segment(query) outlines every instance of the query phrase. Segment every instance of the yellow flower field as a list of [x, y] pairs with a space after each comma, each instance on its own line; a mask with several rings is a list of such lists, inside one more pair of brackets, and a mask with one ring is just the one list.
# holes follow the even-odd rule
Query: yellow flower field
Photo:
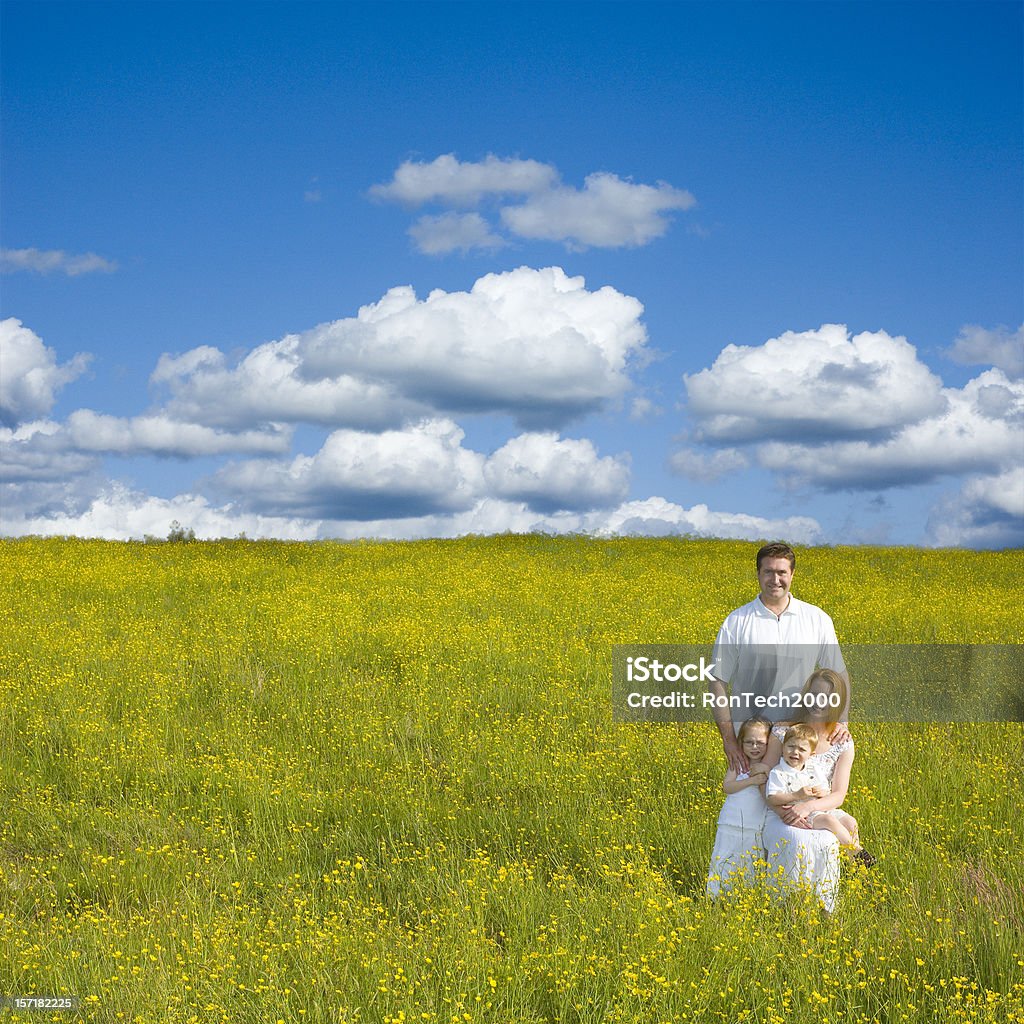
[[[827, 919], [808, 896], [774, 904], [755, 888], [714, 906], [702, 896], [725, 764], [712, 726], [614, 725], [609, 701], [612, 644], [710, 642], [725, 613], [756, 595], [752, 543], [511, 536], [411, 543], [119, 543], [25, 539], [0, 543], [3, 801], [0, 805], [0, 995], [74, 995], [85, 1020], [107, 1022], [492, 1022], [496, 1024], [660, 1022], [1024, 1021], [1024, 860], [1020, 822], [1024, 730], [1019, 724], [861, 726], [848, 804], [881, 863], [872, 871], [845, 869], [838, 912]], [[868, 548], [800, 550], [793, 593], [830, 611], [842, 642], [1022, 642], [1022, 553]], [[74, 1013], [5, 1010], [14, 1020], [75, 1020]]]

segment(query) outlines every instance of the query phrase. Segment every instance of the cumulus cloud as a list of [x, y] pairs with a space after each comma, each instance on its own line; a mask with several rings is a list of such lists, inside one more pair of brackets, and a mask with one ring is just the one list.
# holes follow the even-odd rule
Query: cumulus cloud
[[0, 428], [0, 482], [61, 481], [96, 471], [99, 464], [97, 456], [107, 454], [126, 456], [151, 455], [184, 459], [233, 453], [252, 454], [284, 454], [289, 448], [292, 431], [280, 428], [231, 434], [199, 425], [177, 422], [161, 414], [122, 418], [97, 413], [90, 410], [76, 410], [64, 424], [43, 420], [20, 425], [17, 429]]
[[520, 237], [565, 242], [576, 248], [640, 246], [664, 234], [669, 225], [666, 213], [692, 208], [696, 201], [691, 193], [677, 189], [663, 182], [653, 186], [629, 182], [609, 173], [596, 173], [586, 176], [583, 190], [563, 186], [533, 195], [523, 204], [502, 208], [500, 217], [505, 226]]
[[411, 226], [408, 233], [413, 239], [419, 251], [430, 255], [443, 254], [457, 250], [464, 253], [476, 249], [492, 250], [507, 245], [506, 241], [493, 233], [484, 218], [477, 213], [460, 214], [450, 212], [435, 216], [422, 216]]
[[726, 345], [710, 368], [684, 377], [688, 410], [696, 425], [695, 439], [715, 443], [806, 440], [814, 442], [842, 438], [878, 439], [922, 418], [941, 414], [945, 406], [941, 380], [917, 359], [916, 349], [903, 337], [893, 337], [882, 331], [860, 333], [852, 338], [844, 325], [827, 324], [815, 331], [787, 332], [758, 346]]
[[433, 418], [403, 429], [375, 434], [348, 430], [334, 431], [314, 456], [298, 456], [289, 462], [256, 460], [229, 465], [214, 476], [213, 485], [245, 506], [270, 515], [299, 515], [330, 520], [382, 521], [468, 511], [483, 499], [521, 504], [535, 512], [577, 511], [614, 505], [626, 495], [630, 472], [625, 458], [600, 457], [590, 440], [563, 440], [553, 433], [529, 433], [513, 438], [489, 457], [463, 447], [464, 433], [451, 419]]
[[90, 472], [97, 468], [98, 462], [94, 455], [69, 450], [67, 439], [59, 423], [43, 420], [20, 425], [17, 429], [0, 428], [0, 482], [17, 483], [61, 481]]
[[969, 324], [962, 327], [954, 344], [947, 354], [956, 362], [968, 365], [986, 365], [1001, 369], [1010, 377], [1017, 378], [1024, 376], [1024, 324], [1014, 332], [1002, 325], [990, 330], [977, 325]]
[[738, 513], [712, 511], [702, 503], [687, 509], [658, 496], [643, 500], [627, 502], [600, 520], [590, 520], [596, 533], [607, 535], [669, 536], [674, 535], [760, 540], [783, 536], [795, 543], [806, 544], [820, 543], [823, 539], [821, 527], [813, 518], [800, 516], [771, 519]]
[[282, 454], [289, 449], [292, 431], [280, 428], [228, 433], [197, 424], [180, 422], [162, 414], [145, 415], [131, 418], [120, 418], [84, 409], [73, 412], [68, 418], [65, 433], [69, 447], [81, 452], [98, 452], [125, 455], [148, 454], [186, 458], [236, 453], [251, 454]]
[[1024, 381], [1010, 381], [1000, 370], [988, 370], [960, 389], [943, 389], [943, 411], [907, 424], [892, 436], [882, 441], [841, 441], [820, 445], [769, 443], [758, 447], [759, 462], [795, 483], [809, 483], [828, 490], [881, 488], [933, 481], [943, 476], [982, 473], [997, 474], [1024, 460]]
[[371, 187], [370, 194], [377, 199], [394, 200], [414, 205], [438, 201], [446, 205], [465, 206], [475, 205], [487, 196], [531, 193], [550, 187], [558, 178], [554, 167], [531, 160], [500, 158], [490, 154], [480, 162], [461, 162], [452, 154], [445, 154], [430, 162], [406, 161], [398, 167], [391, 182]]
[[118, 540], [141, 539], [147, 535], [165, 537], [174, 523], [190, 528], [200, 540], [237, 536], [243, 532], [251, 538], [276, 538], [290, 540], [312, 540], [318, 536], [318, 523], [288, 518], [277, 518], [244, 513], [229, 505], [214, 508], [203, 496], [184, 494], [167, 500], [131, 490], [122, 484], [113, 483], [80, 510], [56, 509], [3, 517], [0, 521], [0, 533], [7, 535], [76, 536]]
[[77, 354], [70, 362], [60, 365], [53, 350], [44, 345], [41, 338], [17, 319], [9, 318], [0, 322], [0, 422], [9, 428], [34, 417], [45, 416], [54, 406], [57, 392], [84, 372], [90, 357], [85, 354]]
[[0, 535], [68, 535], [123, 540], [166, 536], [174, 522], [193, 530], [199, 540], [239, 536], [308, 540], [323, 538], [411, 539], [511, 532], [589, 533], [601, 536], [697, 536], [756, 540], [785, 536], [798, 543], [818, 543], [822, 540], [819, 524], [807, 517], [772, 519], [710, 510], [703, 504], [687, 509], [659, 497], [585, 513], [563, 511], [547, 514], [534, 511], [525, 503], [483, 497], [464, 510], [411, 517], [343, 520], [268, 515], [242, 509], [236, 504], [213, 505], [202, 495], [184, 494], [168, 499], [154, 497], [114, 483], [86, 498], [55, 493], [49, 507], [6, 514], [0, 522]]
[[590, 440], [561, 440], [555, 433], [529, 433], [513, 438], [489, 457], [484, 468], [484, 480], [491, 495], [507, 501], [522, 501], [535, 511], [551, 513], [560, 510], [576, 511], [608, 506], [620, 502], [629, 490], [629, 462], [623, 457], [599, 457]]
[[72, 276], [98, 272], [107, 273], [115, 271], [119, 265], [114, 261], [108, 260], [91, 252], [83, 254], [70, 254], [60, 250], [41, 250], [34, 248], [0, 250], [0, 272], [9, 273], [24, 271], [46, 274], [57, 272]]
[[[581, 189], [561, 183], [556, 167], [530, 160], [506, 159], [491, 155], [481, 162], [461, 162], [451, 153], [430, 162], [404, 162], [389, 183], [372, 187], [369, 193], [376, 198], [397, 200], [413, 206], [431, 202], [446, 207], [474, 207], [496, 197], [521, 196], [523, 201], [502, 206], [498, 215], [503, 228], [520, 238], [561, 242], [572, 248], [641, 246], [667, 232], [671, 212], [693, 208], [696, 201], [692, 194], [661, 181], [654, 185], [636, 183], [605, 171], [588, 174]], [[505, 242], [480, 214], [448, 215], [422, 217], [409, 231], [422, 252], [437, 254], [480, 248], [493, 248]]]
[[558, 267], [537, 270], [524, 267], [478, 279], [468, 293], [436, 290], [420, 302], [411, 288], [392, 288], [379, 303], [360, 308], [357, 318], [324, 325], [302, 335], [303, 375], [314, 379], [349, 373], [387, 382], [405, 397], [445, 412], [507, 412], [528, 426], [551, 426], [596, 409], [629, 388], [628, 363], [639, 356], [647, 338], [640, 320], [642, 304], [608, 286], [589, 292], [582, 277], [569, 277]]
[[206, 345], [176, 356], [162, 355], [150, 380], [169, 389], [168, 413], [179, 420], [238, 430], [271, 422], [302, 423], [381, 429], [401, 423], [406, 418], [427, 413], [428, 407], [402, 397], [385, 381], [349, 374], [324, 375], [319, 379], [304, 379], [300, 374], [302, 367], [301, 338], [291, 334], [282, 339], [257, 346], [233, 368], [220, 350]]
[[394, 287], [378, 302], [362, 307], [356, 315], [258, 346], [233, 368], [216, 348], [205, 347], [177, 356], [162, 356], [151, 380], [170, 389], [167, 411], [177, 419], [236, 429], [272, 421], [316, 423], [362, 429], [387, 429], [433, 414], [508, 413], [527, 427], [551, 427], [596, 410], [630, 388], [630, 368], [643, 357], [646, 335], [639, 301], [608, 286], [589, 292], [582, 277], [569, 277], [558, 267], [537, 270], [526, 268], [479, 278], [469, 292], [434, 291], [420, 301], [411, 287]]
[[464, 434], [453, 421], [435, 418], [404, 429], [373, 434], [349, 430], [334, 431], [314, 456], [299, 455], [289, 463], [260, 460], [226, 466], [215, 477], [215, 486], [263, 513], [333, 519], [387, 519], [454, 511], [470, 507], [481, 490], [483, 457], [460, 446]]
[[959, 493], [940, 502], [932, 512], [928, 524], [928, 535], [932, 544], [942, 547], [963, 546], [974, 548], [1024, 547], [1024, 467], [1016, 466], [998, 475], [969, 478]]

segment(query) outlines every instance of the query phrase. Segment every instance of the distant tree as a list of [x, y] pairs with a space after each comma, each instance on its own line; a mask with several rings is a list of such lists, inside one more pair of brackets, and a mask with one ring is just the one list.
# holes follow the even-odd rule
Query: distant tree
[[176, 520], [171, 522], [169, 531], [167, 537], [167, 542], [176, 543], [185, 543], [192, 542], [196, 540], [194, 529], [184, 527]]

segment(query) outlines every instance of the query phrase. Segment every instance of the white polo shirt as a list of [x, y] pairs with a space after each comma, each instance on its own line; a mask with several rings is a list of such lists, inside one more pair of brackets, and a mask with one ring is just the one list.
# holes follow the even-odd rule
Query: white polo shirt
[[[832, 620], [823, 610], [790, 595], [786, 609], [778, 616], [762, 603], [760, 596], [729, 614], [719, 630], [714, 647], [715, 676], [732, 686], [732, 692], [768, 695], [797, 694], [815, 668], [830, 668], [840, 672], [846, 671]], [[765, 709], [764, 714], [773, 720], [786, 720], [794, 717], [790, 711]]]

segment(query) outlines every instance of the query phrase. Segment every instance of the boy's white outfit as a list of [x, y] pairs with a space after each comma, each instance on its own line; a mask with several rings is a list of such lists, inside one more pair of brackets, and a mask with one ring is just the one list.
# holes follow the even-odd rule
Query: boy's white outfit
[[[766, 785], [765, 793], [766, 797], [776, 793], [794, 793], [806, 786], [822, 786], [825, 793], [831, 792], [830, 784], [823, 771], [808, 761], [802, 768], [791, 767], [785, 760], [780, 760], [779, 764], [770, 771]], [[829, 812], [819, 811], [812, 811], [807, 814], [807, 821], [811, 821], [820, 814]]]
[[[762, 835], [767, 807], [759, 786], [750, 786], [726, 796], [718, 820], [718, 824], [706, 886], [707, 894], [713, 898], [730, 888], [731, 883], [741, 876], [749, 883], [753, 881], [755, 865], [764, 860], [765, 853]], [[740, 773], [736, 777], [739, 782], [748, 779], [749, 773]]]

